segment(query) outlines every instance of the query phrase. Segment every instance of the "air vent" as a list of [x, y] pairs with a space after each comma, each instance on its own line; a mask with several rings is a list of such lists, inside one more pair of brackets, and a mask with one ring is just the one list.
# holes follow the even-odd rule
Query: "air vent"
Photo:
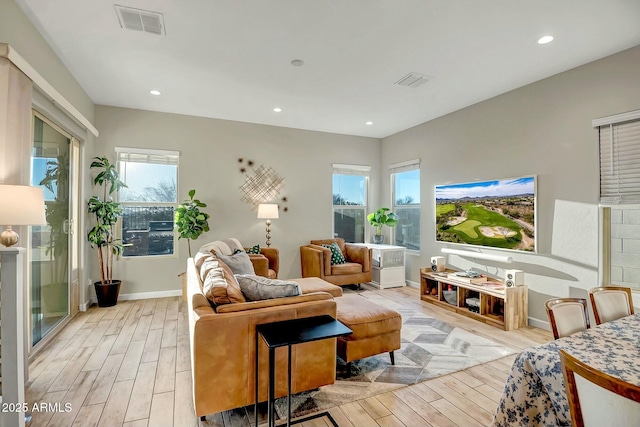
[[420, 74], [412, 72], [400, 79], [394, 84], [415, 88], [427, 82], [429, 78], [425, 75]]
[[122, 28], [131, 30], [148, 32], [154, 34], [161, 35], [165, 34], [163, 14], [155, 12], [132, 8], [118, 5], [115, 5], [116, 12], [118, 16], [119, 22]]

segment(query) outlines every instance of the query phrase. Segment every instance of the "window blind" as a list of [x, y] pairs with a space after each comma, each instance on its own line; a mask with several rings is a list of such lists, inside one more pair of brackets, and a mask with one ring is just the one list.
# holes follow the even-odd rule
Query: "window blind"
[[178, 165], [180, 152], [176, 151], [163, 150], [143, 149], [116, 147], [116, 150], [118, 161], [122, 161], [140, 163], [165, 164], [168, 165]]
[[600, 162], [600, 203], [611, 205], [624, 204], [635, 204], [640, 203], [640, 118], [626, 113], [623, 117], [628, 120], [620, 122], [598, 123]]
[[418, 169], [420, 168], [420, 159], [416, 159], [403, 162], [390, 165], [389, 166], [390, 173], [394, 174], [396, 173], [408, 171]]
[[354, 175], [367, 176], [370, 174], [371, 166], [360, 165], [338, 164], [333, 164], [333, 174], [350, 175]]

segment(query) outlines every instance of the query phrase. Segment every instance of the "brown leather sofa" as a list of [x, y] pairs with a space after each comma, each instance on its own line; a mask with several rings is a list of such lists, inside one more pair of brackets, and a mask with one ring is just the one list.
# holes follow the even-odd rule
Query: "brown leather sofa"
[[[206, 415], [249, 405], [254, 403], [256, 325], [270, 322], [328, 314], [335, 318], [337, 310], [335, 301], [330, 293], [318, 292], [292, 297], [260, 301], [229, 304], [223, 305], [214, 310], [202, 292], [200, 279], [193, 260], [189, 258], [187, 266], [187, 298], [189, 310], [190, 343], [194, 406], [197, 416], [201, 417]], [[296, 393], [317, 388], [335, 382], [336, 363], [336, 339], [330, 339], [297, 345], [292, 348], [292, 392]], [[286, 348], [276, 349], [276, 396], [284, 396], [287, 392], [286, 372], [287, 368]], [[264, 342], [260, 341], [259, 378], [259, 401], [267, 401], [268, 351]]]
[[[302, 277], [318, 277], [331, 283], [340, 286], [370, 282], [372, 278], [372, 250], [364, 246], [345, 243], [344, 239], [340, 238], [333, 239], [311, 240], [310, 244], [300, 247]], [[347, 262], [343, 264], [331, 265], [331, 250], [320, 245], [333, 243], [336, 242], [340, 248]]]

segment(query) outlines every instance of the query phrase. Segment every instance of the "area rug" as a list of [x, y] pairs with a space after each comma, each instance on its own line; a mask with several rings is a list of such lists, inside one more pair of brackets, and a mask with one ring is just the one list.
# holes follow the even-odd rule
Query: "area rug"
[[[352, 362], [351, 376], [347, 376], [346, 365], [338, 358], [337, 379], [334, 384], [292, 396], [292, 415], [297, 417], [372, 396], [478, 365], [515, 353], [517, 351], [501, 345], [425, 314], [421, 311], [415, 309], [415, 304], [403, 304], [385, 297], [384, 292], [361, 290], [355, 292], [363, 298], [397, 311], [402, 315], [403, 323], [401, 334], [401, 349], [395, 352], [395, 365], [391, 365], [388, 352]], [[286, 399], [277, 399], [276, 409], [279, 414], [286, 414]], [[345, 288], [345, 293], [354, 292]]]

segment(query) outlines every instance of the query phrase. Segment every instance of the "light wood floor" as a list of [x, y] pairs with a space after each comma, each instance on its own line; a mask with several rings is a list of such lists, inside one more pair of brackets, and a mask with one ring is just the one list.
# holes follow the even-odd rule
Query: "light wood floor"
[[[49, 404], [49, 411], [33, 412], [32, 427], [76, 426], [135, 427], [170, 427], [209, 426], [230, 427], [249, 426], [253, 413], [242, 408], [208, 416], [202, 423], [193, 413], [186, 304], [177, 297], [119, 302], [115, 307], [91, 309], [76, 316], [55, 338], [50, 345], [35, 356], [30, 364], [30, 377], [26, 394], [30, 409], [35, 402]], [[341, 427], [487, 426], [491, 421], [514, 355], [486, 364], [334, 408], [329, 411]], [[513, 348], [521, 349], [552, 340], [549, 332], [532, 327], [506, 332], [432, 305], [419, 301], [417, 290], [412, 288], [382, 290], [388, 297], [404, 301], [410, 300], [426, 314]], [[304, 427], [327, 426], [322, 419], [300, 423]], [[70, 411], [65, 411], [65, 404], [70, 404]]]

